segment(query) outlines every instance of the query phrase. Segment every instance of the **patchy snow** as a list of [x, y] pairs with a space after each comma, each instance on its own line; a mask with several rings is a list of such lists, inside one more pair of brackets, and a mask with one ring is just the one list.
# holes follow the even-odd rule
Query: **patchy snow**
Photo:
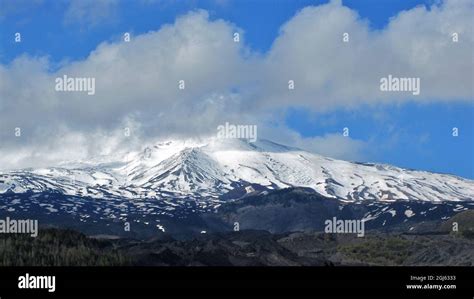
[[404, 215], [405, 213], [405, 216], [409, 218], [414, 216], [415, 214], [412, 210], [408, 209], [409, 210], [405, 210]]
[[[174, 140], [162, 142], [147, 147], [142, 151], [132, 153], [105, 164], [98, 158], [80, 162], [70, 161], [58, 167], [0, 172], [0, 194], [7, 192], [24, 193], [28, 191], [39, 192], [53, 190], [67, 195], [86, 196], [94, 198], [110, 198], [116, 197], [133, 199], [154, 198], [161, 200], [168, 198], [215, 198], [233, 189], [235, 185], [246, 186], [250, 184], [258, 184], [273, 189], [294, 186], [311, 188], [324, 196], [347, 202], [370, 200], [389, 202], [397, 200], [415, 200], [431, 202], [456, 201], [472, 201], [474, 197], [474, 181], [450, 175], [408, 170], [388, 165], [356, 163], [332, 159], [265, 140], [249, 143], [243, 140], [210, 138], [199, 140]], [[212, 204], [219, 204], [218, 199]], [[394, 216], [395, 211], [388, 211]]]

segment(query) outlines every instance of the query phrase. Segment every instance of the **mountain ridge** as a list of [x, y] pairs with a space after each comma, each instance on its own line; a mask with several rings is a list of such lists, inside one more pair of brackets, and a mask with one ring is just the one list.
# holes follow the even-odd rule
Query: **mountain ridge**
[[269, 190], [297, 187], [309, 188], [326, 197], [346, 202], [356, 202], [370, 200], [389, 202], [400, 200], [417, 200], [433, 202], [454, 201], [472, 201], [474, 196], [474, 181], [451, 175], [405, 169], [385, 164], [350, 162], [329, 158], [266, 140], [260, 140], [254, 143], [238, 139], [225, 139], [212, 138], [198, 141], [177, 140], [158, 143], [141, 151], [131, 153], [121, 159], [105, 163], [89, 162], [82, 165], [69, 161], [70, 166], [17, 170], [0, 172], [0, 194], [8, 192], [16, 193], [54, 191], [69, 195], [80, 195], [95, 198], [125, 198], [134, 199], [171, 197], [178, 198], [205, 198], [216, 199], [237, 188], [243, 188], [253, 184], [262, 186]]

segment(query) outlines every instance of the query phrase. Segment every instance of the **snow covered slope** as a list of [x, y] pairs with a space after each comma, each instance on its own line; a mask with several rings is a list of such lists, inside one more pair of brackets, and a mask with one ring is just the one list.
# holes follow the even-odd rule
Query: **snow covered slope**
[[219, 197], [232, 190], [253, 184], [257, 184], [269, 189], [275, 189], [293, 186], [308, 187], [324, 196], [350, 202], [369, 200], [388, 202], [399, 200], [413, 200], [434, 202], [451, 201], [472, 201], [474, 197], [474, 181], [450, 175], [403, 169], [388, 165], [356, 163], [332, 159], [264, 140], [253, 143], [237, 139], [222, 139], [213, 138], [199, 141], [177, 140], [159, 143], [142, 151], [132, 153], [111, 163], [103, 164], [93, 162], [69, 163], [62, 166], [42, 169], [25, 169], [0, 173], [0, 193], [17, 193], [51, 191], [68, 195], [85, 196], [95, 198], [183, 198], [204, 199], [217, 202]]

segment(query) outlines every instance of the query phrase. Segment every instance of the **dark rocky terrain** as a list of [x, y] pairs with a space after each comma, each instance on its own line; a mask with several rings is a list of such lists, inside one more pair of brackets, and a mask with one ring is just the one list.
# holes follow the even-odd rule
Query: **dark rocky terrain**
[[164, 240], [141, 243], [127, 243], [120, 247], [133, 256], [133, 264], [160, 266], [164, 265], [183, 266], [319, 266], [368, 265], [429, 266], [453, 265], [474, 266], [474, 238], [461, 233], [447, 233], [437, 232], [417, 234], [407, 234], [371, 232], [363, 238], [359, 238], [354, 235], [336, 234], [328, 234], [317, 232], [300, 232], [281, 234], [272, 234], [262, 231], [239, 231], [241, 232], [220, 233], [204, 236], [189, 241]]
[[[70, 230], [42, 229], [37, 239], [22, 235], [0, 235], [0, 260], [2, 265], [12, 265], [16, 266], [31, 265], [61, 266], [70, 265], [116, 265], [159, 266], [332, 266], [355, 265], [439, 266], [443, 265], [456, 266], [474, 266], [474, 212], [465, 210], [440, 226], [438, 230], [409, 233], [370, 231], [361, 239], [352, 234], [329, 234], [312, 231], [275, 234], [264, 231], [248, 230], [207, 234], [202, 234], [188, 240], [177, 240], [166, 234], [147, 241], [101, 235], [92, 237]], [[459, 232], [451, 232], [452, 222], [458, 222]]]
[[[310, 189], [300, 188], [288, 188], [267, 193], [258, 191], [241, 194], [240, 199], [228, 201], [215, 211], [195, 211], [193, 207], [174, 211], [174, 215], [158, 213], [163, 210], [157, 203], [146, 205], [140, 201], [109, 201], [66, 197], [61, 194], [37, 194], [32, 201], [30, 195], [5, 194], [1, 199], [7, 204], [0, 211], [0, 218], [37, 219], [40, 225], [40, 234], [36, 239], [26, 235], [0, 234], [0, 265], [105, 265], [178, 266], [302, 266], [357, 265], [474, 265], [474, 207], [472, 202], [449, 202], [437, 203], [418, 201], [398, 201], [392, 202], [366, 201], [359, 203], [346, 203], [324, 197]], [[350, 220], [365, 220], [365, 236], [360, 238], [355, 234], [334, 234], [324, 233], [325, 221], [333, 217]], [[124, 223], [130, 223], [130, 231], [124, 230]], [[239, 231], [234, 231], [237, 222]], [[160, 224], [167, 228], [160, 230]]]
[[240, 229], [264, 230], [274, 233], [281, 233], [299, 231], [324, 231], [325, 221], [334, 217], [341, 219], [365, 219], [365, 229], [373, 229], [385, 232], [417, 232], [438, 230], [440, 224], [460, 212], [474, 209], [474, 202], [449, 202], [437, 203], [418, 201], [406, 201], [384, 202], [367, 200], [359, 203], [347, 203], [327, 198], [307, 188], [288, 188], [271, 192], [267, 194], [250, 194], [235, 201], [227, 203], [218, 209], [217, 213], [203, 213], [200, 217], [206, 222], [207, 230], [212, 231], [232, 230], [234, 223], [239, 223]]
[[[227, 200], [215, 210], [198, 210], [192, 199], [181, 207], [176, 207], [171, 211], [159, 200], [114, 200], [64, 196], [60, 193], [16, 194], [5, 194], [0, 197], [0, 218], [37, 219], [42, 227], [48, 227], [77, 230], [87, 235], [112, 235], [120, 237], [145, 240], [162, 235], [170, 234], [177, 239], [187, 239], [192, 238], [204, 231], [211, 233], [234, 231], [235, 222], [239, 224], [239, 230], [261, 230], [277, 234], [301, 231], [324, 231], [325, 221], [332, 218], [365, 220], [365, 230], [374, 229], [386, 232], [415, 232], [436, 230], [440, 224], [462, 211], [474, 209], [474, 202], [450, 202], [436, 203], [420, 201], [406, 201], [384, 202], [370, 200], [354, 203], [347, 203], [322, 196], [311, 189], [303, 188], [288, 188], [269, 192], [256, 192], [239, 194], [240, 198], [233, 200]], [[130, 223], [130, 230], [124, 229], [126, 223]]]

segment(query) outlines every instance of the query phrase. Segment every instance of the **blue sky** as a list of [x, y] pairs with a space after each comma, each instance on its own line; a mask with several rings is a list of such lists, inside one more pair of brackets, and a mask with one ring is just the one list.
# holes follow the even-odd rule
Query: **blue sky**
[[[160, 29], [164, 24], [173, 24], [177, 16], [185, 15], [191, 10], [203, 9], [208, 11], [210, 21], [222, 19], [235, 25], [244, 31], [245, 45], [256, 55], [266, 56], [280, 33], [282, 26], [307, 6], [325, 4], [329, 1], [283, 0], [252, 0], [164, 1], [120, 1], [115, 5], [106, 5], [102, 14], [96, 12], [86, 12], [75, 20], [64, 18], [70, 6], [70, 2], [45, 0], [37, 3], [25, 1], [10, 1], [0, 0], [0, 7], [4, 7], [4, 13], [0, 15], [0, 64], [7, 65], [24, 53], [32, 57], [48, 57], [51, 72], [72, 61], [85, 60], [98, 45], [104, 41], [115, 42], [120, 39], [123, 32], [130, 32], [135, 36]], [[449, 95], [438, 101], [415, 102], [409, 99], [388, 104], [367, 103], [349, 107], [332, 107], [322, 112], [295, 105], [284, 108], [284, 125], [305, 138], [341, 133], [344, 127], [350, 128], [350, 138], [364, 142], [363, 152], [358, 159], [397, 165], [402, 167], [454, 174], [474, 179], [474, 105], [472, 96], [460, 101], [449, 99]], [[371, 31], [376, 32], [385, 29], [390, 20], [404, 10], [409, 10], [419, 5], [430, 7], [435, 1], [363, 0], [344, 0], [343, 4], [357, 12], [361, 19], [367, 21]], [[22, 33], [22, 43], [14, 43], [13, 37], [16, 31]], [[452, 127], [459, 127], [459, 137], [452, 137]], [[466, 61], [472, 67], [474, 62]]]
[[[0, 34], [6, 37], [11, 36], [20, 30], [28, 41], [16, 46], [13, 41], [3, 44], [1, 62], [6, 63], [10, 61], [20, 53], [24, 52], [34, 55], [49, 55], [55, 62], [66, 58], [73, 59], [84, 59], [100, 43], [106, 40], [112, 40], [123, 32], [131, 32], [139, 34], [158, 29], [164, 24], [173, 23], [176, 17], [194, 9], [204, 9], [210, 12], [210, 16], [214, 19], [221, 18], [237, 25], [245, 31], [246, 41], [251, 48], [263, 52], [267, 51], [277, 36], [280, 27], [300, 10], [306, 6], [328, 3], [328, 1], [310, 0], [242, 0], [237, 1], [227, 0], [220, 1], [212, 0], [188, 1], [163, 1], [158, 5], [139, 5], [139, 1], [121, 1], [119, 6], [113, 14], [113, 19], [95, 26], [90, 27], [81, 23], [66, 25], [63, 18], [68, 5], [68, 1], [55, 1], [47, 0], [36, 5], [33, 0], [22, 9], [11, 4], [12, 8], [7, 15], [0, 19]], [[386, 0], [382, 1], [374, 0], [344, 0], [344, 5], [356, 10], [362, 18], [367, 19], [374, 30], [380, 29], [387, 25], [388, 20], [399, 12], [420, 5], [430, 6], [434, 1], [408, 0], [404, 1], [394, 0]], [[11, 3], [16, 2], [9, 0], [1, 0], [0, 3]]]

